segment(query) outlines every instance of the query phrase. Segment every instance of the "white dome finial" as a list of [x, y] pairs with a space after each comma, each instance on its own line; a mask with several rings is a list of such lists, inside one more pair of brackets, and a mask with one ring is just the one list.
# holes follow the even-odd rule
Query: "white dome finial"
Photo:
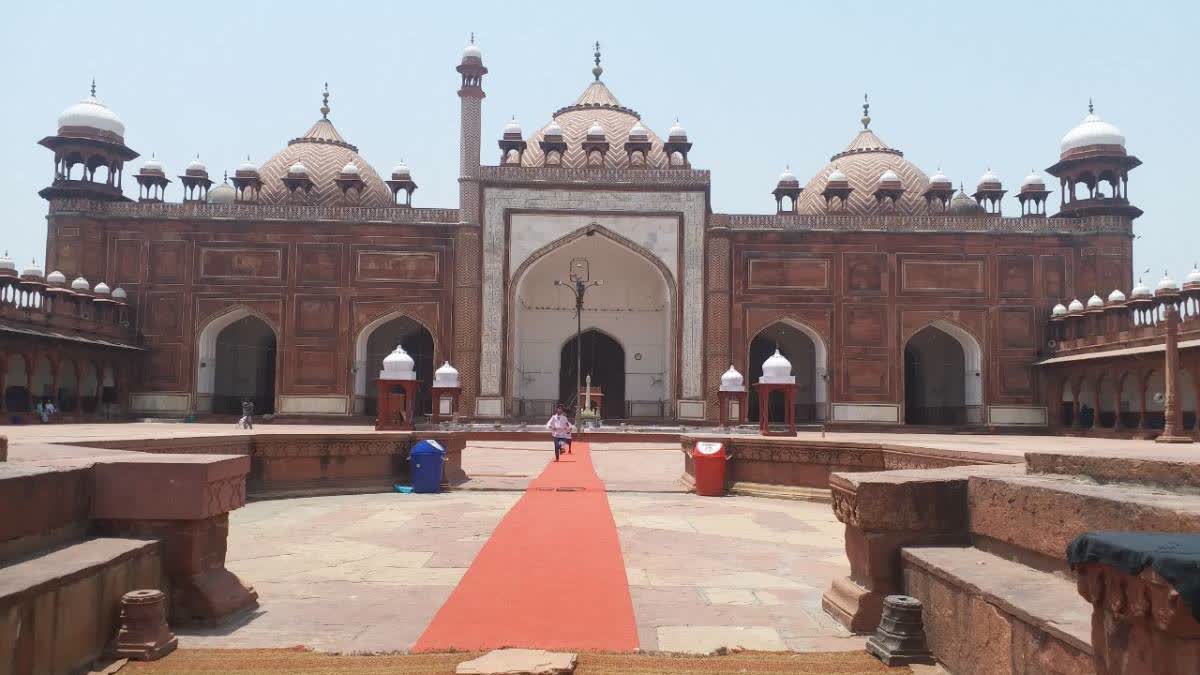
[[792, 373], [792, 364], [787, 358], [783, 356], [777, 347], [775, 352], [765, 360], [762, 366], [762, 376], [759, 381], [762, 383], [770, 383], [795, 384], [795, 377]]

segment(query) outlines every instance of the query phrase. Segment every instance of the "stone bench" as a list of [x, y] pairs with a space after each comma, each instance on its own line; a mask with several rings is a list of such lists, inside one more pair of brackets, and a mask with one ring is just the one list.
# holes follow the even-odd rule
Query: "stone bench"
[[0, 673], [69, 673], [89, 664], [103, 652], [119, 626], [120, 600], [124, 593], [138, 589], [165, 589], [160, 544], [152, 540], [123, 538], [90, 538], [48, 551], [30, 555], [0, 568]]

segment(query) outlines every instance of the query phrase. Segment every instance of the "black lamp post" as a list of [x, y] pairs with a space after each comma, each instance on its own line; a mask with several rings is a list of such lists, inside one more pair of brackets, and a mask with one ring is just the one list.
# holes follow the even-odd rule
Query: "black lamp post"
[[576, 405], [576, 427], [579, 423], [580, 405], [578, 399], [581, 387], [582, 367], [581, 318], [584, 299], [586, 291], [590, 287], [603, 285], [601, 281], [590, 281], [589, 264], [587, 258], [575, 258], [570, 261], [569, 276], [569, 281], [554, 280], [555, 286], [565, 286], [573, 291], [575, 298], [575, 306], [577, 321], [576, 348], [577, 356], [576, 386], [574, 394]]

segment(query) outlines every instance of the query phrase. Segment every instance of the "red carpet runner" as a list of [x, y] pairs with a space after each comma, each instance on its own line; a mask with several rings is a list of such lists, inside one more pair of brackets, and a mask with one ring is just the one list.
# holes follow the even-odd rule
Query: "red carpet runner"
[[638, 647], [637, 632], [620, 543], [603, 484], [593, 469], [588, 444], [576, 440], [573, 453], [549, 464], [505, 517], [415, 645], [412, 651], [483, 650], [505, 647], [617, 651], [632, 651]]

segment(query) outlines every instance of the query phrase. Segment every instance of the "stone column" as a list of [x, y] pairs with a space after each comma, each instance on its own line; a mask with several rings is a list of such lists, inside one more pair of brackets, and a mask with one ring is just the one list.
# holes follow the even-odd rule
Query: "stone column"
[[1179, 399], [1179, 375], [1180, 369], [1178, 345], [1179, 317], [1175, 302], [1165, 302], [1164, 309], [1166, 326], [1164, 383], [1165, 391], [1164, 418], [1164, 430], [1155, 440], [1162, 443], [1192, 443], [1191, 437], [1182, 432], [1182, 417]]
[[460, 90], [460, 148], [459, 211], [460, 229], [455, 235], [453, 306], [453, 353], [451, 359], [459, 370], [462, 387], [461, 408], [467, 416], [474, 416], [479, 386], [480, 329], [483, 318], [481, 314], [482, 252], [480, 240], [482, 190], [479, 180], [481, 137], [481, 110], [483, 97], [482, 78], [487, 72], [477, 51], [473, 55], [465, 52], [461, 63], [456, 69], [462, 76]]

